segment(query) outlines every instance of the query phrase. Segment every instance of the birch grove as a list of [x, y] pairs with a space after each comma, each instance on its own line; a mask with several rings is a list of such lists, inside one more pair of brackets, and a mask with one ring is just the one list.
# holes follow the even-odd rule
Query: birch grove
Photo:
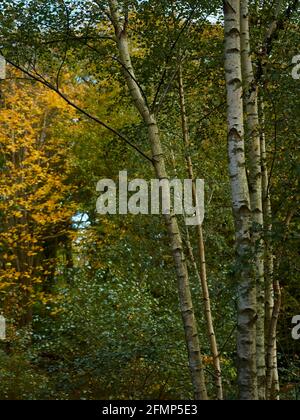
[[[247, 265], [241, 261], [241, 256], [248, 253], [247, 263], [253, 259], [253, 269], [245, 273], [240, 266], [238, 299], [240, 306], [240, 313], [247, 311], [238, 321], [238, 344], [240, 363], [240, 383], [241, 399], [279, 399], [279, 384], [277, 358], [277, 327], [281, 304], [281, 288], [278, 280], [273, 278], [274, 270], [273, 251], [271, 245], [263, 241], [262, 232], [272, 232], [271, 218], [272, 214], [270, 195], [270, 179], [267, 166], [264, 113], [264, 103], [259, 98], [259, 84], [264, 76], [264, 67], [270, 53], [275, 34], [282, 23], [279, 18], [283, 2], [277, 2], [274, 8], [274, 19], [271, 23], [265, 36], [262, 51], [263, 58], [260, 62], [258, 73], [255, 75], [252, 57], [249, 2], [245, 0], [239, 2], [224, 2], [225, 30], [225, 63], [228, 115], [228, 136], [230, 171], [232, 182], [232, 192], [234, 215], [236, 223], [237, 249], [238, 255], [237, 264]], [[244, 205], [243, 215], [237, 214]], [[286, 11], [286, 17], [291, 11], [290, 6]], [[259, 113], [259, 101], [262, 105]], [[243, 336], [246, 331], [249, 337]], [[244, 393], [242, 384], [245, 385]]]
[[[21, 1], [1, 0], [0, 13], [0, 400], [129, 400], [155, 401], [183, 400], [182, 406], [157, 404], [153, 414], [173, 414], [192, 406], [200, 414], [198, 401], [217, 400], [299, 400], [299, 251], [299, 113], [300, 105], [298, 69], [300, 37], [299, 0], [254, 1], [246, 0], [223, 0], [223, 12], [219, 0], [31, 0]], [[120, 413], [119, 408], [107, 404], [101, 414]]]

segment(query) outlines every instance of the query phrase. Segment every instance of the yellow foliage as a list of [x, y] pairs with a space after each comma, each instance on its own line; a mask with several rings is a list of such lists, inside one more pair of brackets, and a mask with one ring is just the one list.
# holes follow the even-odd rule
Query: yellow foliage
[[[24, 296], [28, 306], [38, 300], [45, 303], [48, 299], [40, 287], [53, 261], [44, 258], [45, 239], [54, 233], [65, 232], [75, 209], [75, 205], [66, 199], [72, 191], [72, 187], [67, 183], [69, 165], [66, 157], [69, 146], [68, 141], [62, 134], [62, 129], [74, 116], [74, 112], [55, 94], [40, 85], [9, 79], [0, 87], [4, 103], [0, 109], [0, 158], [3, 163], [0, 167], [0, 217], [1, 221], [0, 240], [0, 289], [13, 302], [16, 310], [19, 306], [24, 307]], [[22, 305], [15, 304], [22, 299]], [[9, 300], [5, 305], [11, 307]]]

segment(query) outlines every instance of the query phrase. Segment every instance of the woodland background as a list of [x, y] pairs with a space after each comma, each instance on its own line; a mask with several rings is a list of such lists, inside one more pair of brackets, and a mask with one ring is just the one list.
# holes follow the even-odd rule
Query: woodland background
[[[241, 148], [245, 161], [241, 166], [253, 196], [253, 186], [258, 180], [260, 187], [262, 223], [254, 216], [247, 229], [251, 232], [251, 243], [244, 254], [240, 254], [237, 216], [232, 210], [234, 187], [228, 171], [228, 160], [233, 164], [235, 157], [230, 155], [230, 81], [225, 79], [226, 54], [232, 54], [227, 47], [238, 32], [224, 24], [223, 4], [218, 1], [83, 1], [3, 0], [0, 6], [0, 53], [6, 60], [6, 77], [0, 84], [0, 309], [7, 322], [7, 339], [0, 343], [0, 399], [207, 399], [256, 399], [258, 390], [260, 399], [300, 399], [300, 342], [291, 339], [292, 318], [300, 313], [299, 264], [299, 140], [300, 80], [292, 78], [293, 57], [300, 54], [299, 1], [229, 1], [224, 3], [225, 17], [240, 7], [249, 7], [250, 42], [253, 76], [237, 83], [237, 90], [244, 88], [245, 125], [249, 124], [249, 106], [257, 103], [259, 120], [253, 131], [246, 128]], [[163, 164], [170, 178], [205, 178], [206, 212], [203, 228], [187, 228], [183, 217], [179, 217], [177, 227], [160, 216], [99, 216], [96, 212], [96, 183], [103, 178], [118, 180], [119, 170], [127, 170], [129, 178], [151, 179], [164, 174]], [[256, 341], [264, 340], [265, 370], [260, 378], [255, 368], [249, 342], [243, 335], [243, 321], [253, 309], [257, 315], [253, 322], [265, 327]], [[264, 268], [262, 293], [252, 307], [243, 312], [242, 300], [254, 290], [239, 288], [240, 283], [261, 287], [261, 278], [251, 272], [261, 263]], [[258, 159], [252, 147], [257, 139], [261, 147]], [[247, 320], [247, 334], [255, 335], [251, 320]], [[150, 131], [154, 126], [159, 128], [159, 145], [156, 134]], [[170, 232], [178, 241], [170, 247]], [[126, 42], [129, 46], [130, 62], [126, 54]], [[276, 370], [279, 374], [280, 389], [276, 379]]]

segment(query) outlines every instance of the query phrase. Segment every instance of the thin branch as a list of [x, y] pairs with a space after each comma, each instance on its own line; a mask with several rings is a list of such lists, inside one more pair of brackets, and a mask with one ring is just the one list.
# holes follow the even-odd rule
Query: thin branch
[[131, 78], [136, 84], [140, 90], [147, 106], [149, 108], [147, 97], [142, 87], [135, 77], [132, 74], [128, 69], [122, 62], [118, 57], [112, 56], [113, 61], [114, 60], [120, 64], [122, 68]]
[[56, 86], [58, 90], [59, 88], [59, 84], [61, 72], [65, 64], [67, 58], [68, 48], [68, 44], [66, 44], [66, 49], [65, 47], [64, 55], [58, 70], [56, 78]]
[[155, 114], [158, 114], [165, 99], [175, 78], [178, 73], [179, 68], [181, 64], [182, 64], [186, 57], [184, 54], [179, 58], [179, 61], [171, 77], [169, 82], [164, 91], [157, 105], [155, 110]]
[[270, 171], [267, 189], [267, 197], [269, 196], [271, 187], [272, 180], [275, 164], [276, 158], [278, 153], [277, 136], [277, 126], [278, 122], [277, 117], [277, 112], [275, 104], [271, 94], [267, 88], [266, 92], [267, 91], [272, 107], [274, 116], [275, 116], [274, 127], [274, 150]]
[[70, 24], [69, 11], [66, 5], [64, 0], [62, 0], [63, 5], [65, 10], [66, 16], [66, 29], [67, 39], [65, 45], [64, 53], [63, 58], [58, 70], [56, 78], [56, 85], [58, 91], [59, 89], [59, 84], [61, 72], [65, 64], [67, 57], [69, 46], [69, 40], [70, 28]]
[[264, 72], [263, 58], [268, 57], [272, 51], [274, 45], [274, 41], [278, 36], [279, 33], [284, 27], [285, 22], [289, 20], [292, 15], [297, 8], [300, 0], [294, 0], [287, 8], [281, 17], [278, 16], [279, 11], [279, 7], [276, 17], [275, 15], [275, 20], [272, 21], [265, 36], [264, 42], [262, 47], [258, 55], [259, 59], [258, 60], [258, 66], [256, 74], [256, 81], [259, 82], [263, 76]]
[[93, 0], [93, 4], [94, 3], [98, 6], [102, 13], [104, 13], [104, 15], [108, 18], [111, 23], [112, 21], [112, 20], [110, 15], [107, 9], [104, 8], [99, 1], [95, 0]]
[[192, 10], [190, 14], [178, 35], [172, 45], [169, 53], [167, 57], [166, 56], [165, 67], [163, 73], [157, 88], [151, 108], [151, 112], [154, 112], [159, 94], [165, 79], [168, 71], [167, 67], [172, 57], [172, 54], [178, 43], [181, 37], [190, 24], [196, 9], [197, 5], [195, 5]]
[[219, 111], [220, 108], [226, 105], [226, 101], [223, 102], [218, 105], [214, 107], [207, 113], [198, 120], [197, 123], [198, 124], [210, 117], [210, 115], [214, 113], [215, 111]]
[[49, 45], [61, 43], [71, 41], [80, 41], [78, 42], [86, 41], [86, 42], [90, 40], [92, 41], [103, 40], [109, 40], [115, 42], [116, 42], [115, 38], [108, 36], [96, 35], [98, 36], [85, 36], [87, 35], [81, 36], [80, 37], [75, 35], [73, 36], [69, 36], [68, 39], [64, 38], [60, 38], [46, 41], [41, 42], [40, 44], [43, 45]]
[[[87, 111], [83, 109], [78, 105], [73, 102], [60, 90], [35, 71], [36, 75], [33, 74], [29, 71], [23, 68], [17, 64], [6, 58], [6, 61], [10, 64], [15, 68], [21, 71], [32, 79], [33, 79], [55, 92], [69, 105], [75, 109], [79, 112], [98, 124], [105, 128], [127, 144], [129, 146], [139, 153], [143, 157], [153, 164], [153, 160], [135, 145], [131, 142], [122, 134]], [[1, 50], [0, 49], [0, 54], [4, 56]]]
[[289, 20], [293, 13], [297, 8], [299, 1], [300, 0], [294, 0], [287, 8], [284, 13], [282, 17], [278, 19], [274, 22], [266, 36], [264, 48], [265, 48], [266, 56], [270, 54], [273, 47], [273, 40], [276, 39], [277, 33], [282, 29], [283, 29], [285, 21]]
[[[147, 106], [149, 108], [147, 97], [142, 87], [135, 77], [132, 74], [122, 62], [118, 57], [112, 56], [110, 58], [120, 64], [123, 70], [128, 73], [128, 74], [135, 83], [136, 83], [140, 90]], [[87, 47], [93, 51], [94, 51], [100, 55], [101, 55], [100, 51], [95, 47], [87, 43], [84, 43]]]
[[230, 333], [228, 337], [225, 341], [221, 348], [220, 353], [219, 351], [219, 355], [220, 357], [223, 353], [228, 343], [232, 337], [232, 336], [236, 330], [237, 329], [237, 325], [234, 325], [234, 326]]

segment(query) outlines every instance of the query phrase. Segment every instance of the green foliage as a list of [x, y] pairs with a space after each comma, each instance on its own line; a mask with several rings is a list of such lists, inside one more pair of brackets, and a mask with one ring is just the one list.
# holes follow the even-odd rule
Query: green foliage
[[115, 278], [106, 271], [98, 270], [91, 280], [85, 271], [78, 270], [70, 287], [59, 287], [57, 291], [59, 298], [55, 304], [48, 306], [34, 317], [33, 328], [29, 350], [20, 352], [15, 348], [10, 350], [11, 356], [1, 352], [0, 367], [1, 376], [0, 399], [22, 399], [56, 398], [79, 399], [142, 399], [191, 398], [188, 372], [180, 321], [175, 313], [169, 308], [162, 308], [146, 287], [139, 284], [132, 278]]
[[[66, 0], [3, 0], [0, 5], [0, 53], [26, 72], [21, 76], [34, 78], [60, 92], [85, 112], [69, 111], [52, 92], [45, 104], [38, 106], [41, 91], [24, 81], [24, 91], [31, 101], [19, 120], [11, 118], [22, 141], [29, 145], [23, 133], [30, 123], [35, 131], [32, 140], [35, 144], [42, 123], [33, 121], [34, 112], [57, 106], [64, 108], [61, 116], [51, 115], [52, 154], [64, 164], [45, 163], [46, 174], [53, 174], [54, 184], [58, 188], [56, 177], [66, 169], [67, 192], [56, 200], [63, 215], [71, 202], [73, 206], [65, 219], [68, 235], [58, 235], [60, 226], [50, 218], [49, 228], [41, 240], [41, 247], [47, 249], [46, 259], [51, 265], [46, 300], [43, 285], [29, 291], [33, 294], [32, 322], [22, 329], [15, 318], [9, 318], [8, 340], [0, 344], [0, 399], [188, 399], [193, 398], [178, 302], [176, 278], [166, 230], [160, 217], [136, 216], [98, 216], [95, 209], [97, 180], [104, 178], [117, 179], [120, 170], [127, 170], [129, 177], [150, 180], [154, 175], [152, 164], [100, 124], [100, 119], [120, 132], [146, 155], [152, 156], [146, 129], [130, 100], [115, 46], [112, 27], [105, 12], [107, 1]], [[205, 179], [206, 211], [204, 229], [208, 278], [214, 322], [220, 351], [226, 399], [236, 399], [236, 273], [242, 268], [235, 265], [235, 232], [230, 203], [230, 187], [227, 166], [226, 102], [223, 61], [223, 27], [219, 17], [221, 1], [193, 1], [150, 0], [146, 1], [120, 1], [122, 12], [128, 8], [128, 33], [134, 67], [141, 87], [156, 114], [169, 175], [183, 179], [187, 177], [185, 158], [187, 151], [193, 160], [195, 177]], [[299, 399], [299, 343], [291, 340], [291, 318], [299, 312], [299, 108], [299, 80], [292, 80], [290, 64], [299, 44], [299, 16], [294, 15], [275, 38], [271, 55], [262, 65], [260, 93], [265, 105], [265, 126], [260, 128], [266, 134], [270, 190], [272, 202], [272, 231], [264, 232], [264, 241], [273, 247], [275, 258], [275, 275], [283, 289], [283, 303], [280, 320], [278, 347], [283, 399]], [[214, 396], [214, 374], [205, 324], [201, 291], [193, 265], [188, 261], [191, 286], [209, 391]], [[256, 70], [259, 66], [260, 50], [270, 19], [273, 2], [250, 2], [252, 47]], [[183, 145], [177, 75], [179, 62], [182, 68], [191, 141], [188, 152]], [[7, 130], [7, 116], [10, 112], [1, 83], [1, 126]], [[17, 191], [19, 185], [6, 169], [8, 158], [0, 153], [0, 169]], [[0, 207], [1, 222], [7, 216], [9, 226], [14, 215]], [[191, 243], [196, 256], [197, 240], [195, 231], [190, 229]], [[180, 227], [186, 249], [187, 236], [184, 221], [180, 218]], [[8, 295], [6, 308], [17, 308], [15, 299]], [[9, 254], [9, 249], [0, 244], [1, 255]], [[11, 147], [15, 147], [15, 134], [10, 130]], [[8, 271], [1, 256], [0, 271]], [[7, 134], [3, 134], [3, 144], [8, 145]], [[29, 187], [35, 186], [35, 179], [30, 178]], [[0, 204], [4, 202], [4, 192], [0, 197]], [[282, 12], [289, 2], [283, 1]], [[57, 212], [49, 211], [54, 220]], [[32, 202], [33, 212], [39, 208]], [[23, 102], [27, 96], [20, 91]]]

